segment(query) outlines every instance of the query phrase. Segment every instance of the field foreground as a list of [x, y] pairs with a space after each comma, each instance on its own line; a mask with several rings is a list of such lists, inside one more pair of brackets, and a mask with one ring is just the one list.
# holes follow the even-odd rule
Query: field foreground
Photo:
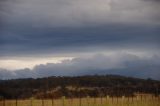
[[43, 100], [37, 99], [19, 100], [1, 100], [0, 102], [0, 106], [160, 106], [160, 97], [135, 97], [131, 98], [123, 97], [115, 98], [117, 97], [111, 98], [113, 97], [94, 98], [89, 97], [83, 98], [72, 98], [74, 99], [62, 97], [61, 99], [45, 99]]

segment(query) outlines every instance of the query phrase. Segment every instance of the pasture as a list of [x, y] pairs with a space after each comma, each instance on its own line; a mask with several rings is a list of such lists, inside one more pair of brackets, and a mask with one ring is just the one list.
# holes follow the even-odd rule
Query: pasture
[[103, 97], [95, 98], [91, 97], [79, 98], [67, 98], [63, 97], [59, 99], [36, 99], [18, 100], [1, 100], [0, 102], [0, 106], [160, 106], [160, 97], [123, 97], [112, 97], [106, 96], [108, 97]]

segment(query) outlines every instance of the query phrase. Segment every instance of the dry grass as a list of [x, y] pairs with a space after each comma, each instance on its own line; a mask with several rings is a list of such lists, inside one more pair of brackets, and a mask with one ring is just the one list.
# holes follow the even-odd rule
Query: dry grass
[[4, 104], [4, 101], [0, 101], [0, 106], [160, 106], [160, 98], [156, 97], [150, 98], [152, 97], [136, 98], [123, 98], [125, 97], [119, 98], [101, 98], [91, 98], [88, 97], [84, 98], [80, 98], [82, 99], [77, 98], [69, 99], [63, 99], [45, 100], [39, 100], [35, 99], [27, 100], [18, 100], [16, 103], [16, 100], [6, 100]]

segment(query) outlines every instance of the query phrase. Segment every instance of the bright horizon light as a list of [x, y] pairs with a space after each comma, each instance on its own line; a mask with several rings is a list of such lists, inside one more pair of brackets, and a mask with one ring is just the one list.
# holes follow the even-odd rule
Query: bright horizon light
[[1, 64], [0, 68], [6, 69], [11, 71], [14, 70], [22, 69], [26, 68], [33, 69], [34, 67], [34, 66], [42, 64], [53, 63], [58, 64], [56, 63], [60, 63], [65, 60], [70, 60], [74, 57], [55, 57], [51, 58], [48, 57], [44, 58], [25, 58], [21, 59], [23, 58], [17, 59], [5, 59], [7, 60], [3, 59], [5, 60], [1, 59], [0, 62], [0, 66]]

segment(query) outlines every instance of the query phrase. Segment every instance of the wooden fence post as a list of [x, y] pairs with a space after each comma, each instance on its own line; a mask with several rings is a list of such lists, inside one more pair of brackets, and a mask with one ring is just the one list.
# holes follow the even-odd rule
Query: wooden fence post
[[140, 97], [142, 102], [142, 95]]
[[30, 98], [30, 106], [33, 106], [33, 98]]
[[125, 96], [122, 96], [122, 100], [126, 99], [125, 98]]
[[80, 96], [79, 98], [79, 106], [83, 105], [82, 104], [82, 101]]
[[3, 106], [5, 106], [5, 99], [3, 99]]
[[87, 106], [89, 106], [89, 101], [90, 97], [88, 95], [87, 97]]
[[18, 99], [16, 97], [16, 106], [18, 106]]
[[65, 106], [65, 96], [63, 96], [62, 99], [62, 106]]
[[113, 95], [112, 97], [112, 105], [113, 103]]
[[102, 106], [103, 103], [102, 96], [100, 98], [101, 106]]
[[108, 103], [109, 100], [109, 95], [107, 95], [106, 98], [106, 106], [109, 102]]
[[52, 106], [54, 106], [54, 99], [52, 97]]
[[44, 106], [44, 99], [42, 99], [42, 106]]
[[97, 102], [96, 104], [96, 97], [94, 97], [94, 106], [96, 106]]
[[118, 95], [116, 98], [116, 104], [118, 104]]
[[125, 97], [126, 96], [122, 96], [122, 105], [124, 105]]
[[127, 101], [130, 102], [130, 97], [127, 97]]
[[133, 102], [133, 94], [132, 96], [132, 104]]
[[139, 98], [138, 94], [136, 97], [136, 105], [138, 106]]

